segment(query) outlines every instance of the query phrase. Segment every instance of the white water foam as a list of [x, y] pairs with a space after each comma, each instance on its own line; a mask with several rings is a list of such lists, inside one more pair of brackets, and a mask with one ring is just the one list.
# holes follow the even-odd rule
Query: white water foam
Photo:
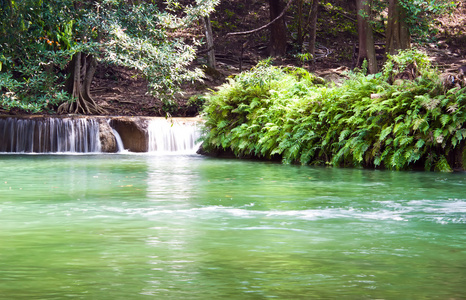
[[166, 153], [189, 154], [194, 154], [199, 148], [200, 144], [198, 140], [201, 135], [197, 122], [191, 122], [174, 120], [154, 119], [149, 122], [148, 129], [149, 143], [148, 148], [148, 152], [153, 153]]
[[466, 224], [466, 215], [462, 211], [465, 207], [466, 203], [463, 201], [452, 201], [454, 202], [440, 204], [444, 209], [437, 210], [431, 207], [425, 207], [407, 206], [402, 209], [381, 208], [374, 210], [367, 210], [348, 207], [340, 208], [327, 208], [300, 210], [279, 210], [265, 211], [216, 205], [197, 208], [133, 209], [129, 210], [125, 209], [119, 212], [134, 215], [142, 215], [148, 218], [157, 217], [161, 215], [170, 215], [183, 216], [187, 218], [203, 216], [210, 218], [218, 218], [222, 219], [231, 217], [244, 219], [261, 218], [301, 220], [308, 221], [313, 221], [339, 219], [354, 219], [362, 221], [383, 221], [406, 222], [413, 220], [422, 220], [444, 224]]

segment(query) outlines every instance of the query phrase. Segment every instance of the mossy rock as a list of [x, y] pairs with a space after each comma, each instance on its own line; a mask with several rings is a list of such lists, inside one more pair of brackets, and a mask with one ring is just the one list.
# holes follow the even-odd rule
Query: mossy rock
[[222, 80], [225, 76], [218, 70], [209, 66], [204, 66], [203, 69], [205, 75], [210, 77], [214, 80]]

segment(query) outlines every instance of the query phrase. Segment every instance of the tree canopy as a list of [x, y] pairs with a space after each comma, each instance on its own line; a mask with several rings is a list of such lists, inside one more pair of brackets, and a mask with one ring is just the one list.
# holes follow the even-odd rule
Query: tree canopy
[[[55, 0], [48, 1], [38, 0], [26, 0], [22, 1], [2, 0], [0, 11], [0, 69], [0, 87], [2, 91], [0, 105], [5, 108], [18, 107], [34, 112], [42, 110], [51, 105], [57, 105], [65, 102], [72, 103], [80, 94], [71, 93], [72, 88], [66, 88], [66, 81], [74, 71], [78, 74], [92, 70], [91, 65], [94, 60], [136, 69], [148, 79], [150, 91], [157, 95], [172, 95], [180, 82], [200, 78], [201, 72], [197, 69], [192, 70], [188, 68], [194, 58], [199, 41], [177, 34], [181, 30], [187, 28], [199, 18], [210, 14], [219, 0], [196, 0], [194, 4], [184, 5], [172, 0], [166, 2], [148, 1], [103, 0], [99, 1]], [[87, 59], [87, 68], [82, 60], [78, 66], [70, 62], [79, 55]]]
[[[181, 82], [192, 81], [201, 77], [203, 72], [193, 67], [196, 51], [203, 42], [190, 32], [199, 20], [208, 20], [220, 0], [56, 0], [47, 1], [39, 0], [0, 0], [0, 107], [7, 111], [13, 108], [19, 108], [31, 112], [40, 112], [51, 109], [66, 113], [104, 113], [94, 102], [89, 89], [98, 62], [134, 69], [148, 80], [149, 91], [155, 96], [167, 99], [175, 94]], [[388, 52], [393, 53], [392, 49], [408, 48], [389, 41], [398, 31], [392, 29], [401, 15], [411, 34], [418, 38], [428, 37], [433, 17], [445, 12], [456, 5], [454, 1], [446, 0], [421, 1], [395, 0], [358, 0], [345, 2], [341, 0], [271, 0], [263, 2], [266, 14], [270, 12], [271, 26], [263, 26], [259, 28], [270, 28], [268, 55], [288, 56], [292, 47], [294, 56], [303, 61], [315, 58], [316, 22], [324, 22], [317, 18], [317, 8], [329, 10], [346, 17], [356, 29], [356, 16], [365, 21], [364, 34], [375, 30], [377, 35], [387, 35]], [[389, 3], [395, 3], [397, 10], [391, 15]], [[358, 11], [354, 3], [364, 4], [364, 11]], [[358, 40], [373, 43], [373, 39], [362, 38]], [[302, 47], [308, 35], [309, 47]], [[346, 2], [344, 10], [337, 5]], [[289, 48], [291, 39], [296, 44]], [[215, 46], [212, 39], [209, 49]], [[363, 54], [360, 61], [369, 56]], [[239, 23], [243, 17], [237, 17]]]

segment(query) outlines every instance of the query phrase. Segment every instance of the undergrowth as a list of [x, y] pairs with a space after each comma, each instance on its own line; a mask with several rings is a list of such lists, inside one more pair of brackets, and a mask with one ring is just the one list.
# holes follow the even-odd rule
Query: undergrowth
[[[431, 67], [426, 57], [412, 51], [389, 58], [383, 73], [371, 75], [355, 72], [347, 74], [349, 78], [340, 86], [332, 85], [300, 68], [285, 68], [272, 66], [269, 61], [263, 61], [254, 68], [235, 77], [217, 91], [208, 96], [203, 116], [205, 120], [203, 146], [206, 151], [231, 150], [237, 156], [253, 156], [267, 158], [279, 156], [284, 163], [319, 164], [323, 165], [372, 167], [402, 170], [422, 165], [427, 170], [452, 171], [447, 157], [454, 150], [458, 150], [466, 138], [465, 119], [466, 88], [444, 89], [437, 71]], [[406, 72], [404, 66], [411, 67], [410, 73], [417, 76], [412, 80], [395, 80], [393, 84], [388, 83], [400, 73]]]

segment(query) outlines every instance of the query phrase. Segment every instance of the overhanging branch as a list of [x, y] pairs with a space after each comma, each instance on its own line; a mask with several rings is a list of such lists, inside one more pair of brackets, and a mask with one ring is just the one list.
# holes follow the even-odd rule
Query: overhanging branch
[[286, 6], [280, 14], [279, 16], [278, 16], [273, 20], [267, 24], [253, 30], [240, 32], [229, 33], [225, 36], [247, 35], [258, 32], [269, 27], [276, 22], [282, 18], [294, 0], [290, 0], [287, 4]]

